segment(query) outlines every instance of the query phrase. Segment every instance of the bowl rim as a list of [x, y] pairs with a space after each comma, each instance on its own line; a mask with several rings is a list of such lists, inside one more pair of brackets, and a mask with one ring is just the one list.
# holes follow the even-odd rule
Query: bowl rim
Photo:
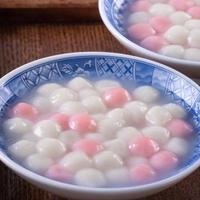
[[150, 59], [153, 59], [159, 62], [175, 64], [179, 65], [179, 68], [184, 68], [184, 67], [180, 65], [187, 65], [187, 67], [191, 67], [191, 66], [196, 69], [200, 69], [200, 61], [193, 61], [175, 58], [163, 55], [160, 54], [144, 48], [130, 40], [119, 32], [113, 25], [108, 18], [106, 13], [104, 4], [105, 0], [98, 0], [98, 7], [101, 18], [103, 22], [112, 35], [118, 40], [125, 46], [130, 50], [137, 52], [141, 55], [143, 55]]
[[[121, 187], [113, 188], [96, 188], [86, 187], [65, 183], [59, 182], [45, 177], [31, 171], [25, 168], [21, 165], [17, 163], [10, 158], [2, 151], [0, 151], [0, 159], [6, 166], [14, 171], [21, 176], [25, 177], [26, 179], [33, 180], [34, 182], [43, 184], [53, 188], [63, 189], [67, 191], [80, 192], [86, 193], [101, 194], [110, 194], [114, 193], [118, 194], [123, 192], [128, 193], [137, 192], [143, 192], [147, 190], [153, 190], [159, 188], [168, 186], [179, 181], [187, 176], [197, 169], [200, 165], [200, 158], [193, 163], [176, 174], [162, 180], [147, 184], [138, 186]], [[52, 56], [47, 57], [36, 60], [23, 65], [11, 71], [4, 76], [0, 80], [0, 86], [15, 75], [35, 66], [43, 64], [51, 61], [63, 59], [89, 56], [93, 57], [97, 56], [116, 57], [121, 58], [132, 59], [145, 62], [146, 63], [153, 64], [158, 66], [169, 71], [178, 75], [182, 78], [186, 80], [191, 84], [200, 89], [200, 86], [192, 80], [183, 74], [167, 66], [160, 63], [143, 58], [138, 57], [129, 55], [109, 52], [78, 52], [74, 53], [69, 53], [59, 54]]]

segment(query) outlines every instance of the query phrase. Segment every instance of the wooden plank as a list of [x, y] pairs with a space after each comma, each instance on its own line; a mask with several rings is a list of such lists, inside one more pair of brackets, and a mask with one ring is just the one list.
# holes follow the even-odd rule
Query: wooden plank
[[96, 21], [100, 19], [98, 12], [97, 0], [0, 0], [0, 21], [5, 23], [10, 22], [44, 22], [71, 21]]
[[97, 3], [97, 0], [1, 0], [0, 3], [0, 8], [55, 8], [72, 7], [72, 8], [76, 7], [81, 8], [85, 8], [96, 7]]

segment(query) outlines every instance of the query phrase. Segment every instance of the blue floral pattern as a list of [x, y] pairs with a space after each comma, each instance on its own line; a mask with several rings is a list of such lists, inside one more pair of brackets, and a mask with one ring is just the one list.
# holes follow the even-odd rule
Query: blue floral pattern
[[124, 21], [124, 17], [123, 13], [127, 6], [130, 1], [131, 0], [104, 0], [105, 11], [107, 16], [109, 20], [116, 29], [125, 36], [126, 36], [126, 32], [123, 27]]
[[[197, 141], [192, 156], [185, 165], [186, 167], [200, 158], [200, 88], [195, 84], [183, 76], [173, 71], [163, 68], [158, 65], [132, 58], [126, 58], [122, 56], [105, 56], [101, 55], [97, 56], [91, 55], [93, 56], [76, 56], [59, 60], [55, 60], [50, 62], [44, 63], [41, 65], [32, 67], [12, 77], [0, 87], [0, 119], [2, 119], [6, 114], [7, 107], [20, 98], [30, 93], [30, 90], [44, 83], [51, 82], [55, 82], [63, 80], [69, 80], [74, 77], [79, 76], [85, 77], [92, 80], [99, 79], [103, 79], [107, 78], [129, 83], [133, 85], [133, 81], [136, 84], [140, 84], [151, 85], [163, 92], [171, 100], [181, 105], [189, 111], [191, 116], [191, 120], [195, 126], [195, 130], [197, 135]], [[0, 136], [0, 148], [5, 152], [3, 133]]]
[[132, 80], [134, 77], [135, 66], [135, 62], [128, 60], [116, 58], [111, 59], [103, 58], [99, 58], [97, 59], [96, 60], [96, 69], [97, 75], [103, 78], [111, 78], [109, 77], [124, 79], [128, 80]]

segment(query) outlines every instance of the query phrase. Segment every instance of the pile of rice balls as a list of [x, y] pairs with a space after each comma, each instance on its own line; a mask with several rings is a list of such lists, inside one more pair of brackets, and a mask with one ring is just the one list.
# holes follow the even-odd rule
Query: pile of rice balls
[[100, 80], [95, 82], [91, 82], [79, 76], [61, 84], [55, 83], [48, 83], [40, 86], [35, 90], [32, 91], [28, 97], [15, 104], [10, 111], [9, 116], [4, 122], [2, 126], [8, 143], [8, 151], [12, 158], [27, 169], [54, 180], [89, 187], [120, 187], [144, 184], [159, 180], [170, 175], [180, 168], [188, 154], [191, 140], [188, 138], [193, 138], [193, 129], [191, 124], [187, 122], [187, 113], [181, 106], [172, 102], [166, 102], [164, 97], [158, 90], [151, 86], [141, 85], [130, 91], [125, 88], [118, 82], [114, 80]]
[[200, 61], [200, 0], [135, 0], [130, 2], [128, 8], [125, 12], [125, 27], [131, 40], [132, 40], [141, 46], [152, 51], [159, 53], [163, 55], [180, 59], [184, 59], [192, 61]]

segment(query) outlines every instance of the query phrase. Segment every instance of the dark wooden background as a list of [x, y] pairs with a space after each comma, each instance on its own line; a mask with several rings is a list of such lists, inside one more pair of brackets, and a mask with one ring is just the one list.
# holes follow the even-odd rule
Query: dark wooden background
[[92, 21], [101, 19], [99, 18], [97, 4], [98, 0], [0, 0], [0, 22], [44, 22], [67, 21], [83, 21], [87, 20]]
[[[48, 56], [55, 54], [80, 51], [107, 51], [124, 53], [128, 53], [110, 34], [101, 23], [79, 23], [75, 24], [20, 24], [0, 25], [0, 75], [2, 76], [11, 70], [25, 63], [41, 57]], [[0, 200], [61, 200], [61, 198], [40, 189], [24, 181], [1, 163], [0, 166]], [[175, 186], [151, 197], [145, 198], [142, 200], [200, 200], [200, 169], [199, 169], [183, 181]]]

